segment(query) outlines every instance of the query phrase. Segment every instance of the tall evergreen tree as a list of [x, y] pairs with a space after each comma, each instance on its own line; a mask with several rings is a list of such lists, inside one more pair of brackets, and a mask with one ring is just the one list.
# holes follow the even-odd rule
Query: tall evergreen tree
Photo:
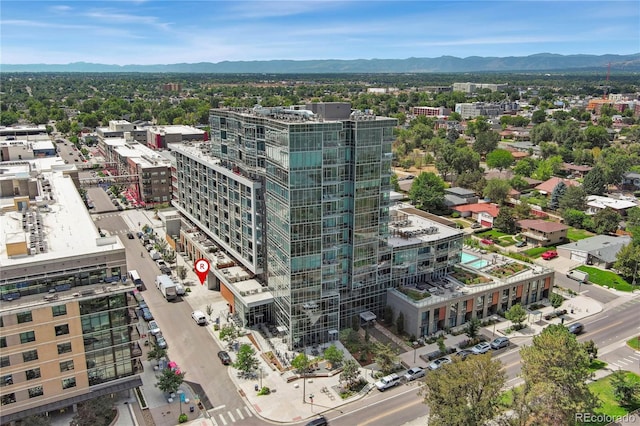
[[605, 192], [606, 188], [606, 179], [604, 169], [597, 165], [585, 175], [582, 186], [585, 192], [590, 195], [601, 195]]
[[551, 210], [557, 210], [560, 206], [560, 200], [563, 196], [567, 190], [567, 186], [564, 181], [560, 181], [554, 188], [552, 192], [548, 206]]

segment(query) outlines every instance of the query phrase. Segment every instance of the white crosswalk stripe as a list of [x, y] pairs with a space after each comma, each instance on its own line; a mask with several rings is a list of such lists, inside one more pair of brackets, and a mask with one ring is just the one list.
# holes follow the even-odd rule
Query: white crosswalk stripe
[[618, 359], [616, 362], [618, 363], [626, 366], [629, 362], [625, 361], [621, 359]]
[[244, 418], [244, 417], [240, 409], [238, 408], [237, 407], [236, 411], [238, 414], [241, 420], [245, 419]]
[[253, 415], [253, 414], [250, 409], [246, 406], [245, 405], [244, 409], [248, 417], [252, 417]]
[[615, 368], [620, 368], [622, 367], [614, 363], [609, 363], [609, 366], [611, 366]]
[[630, 361], [628, 358], [624, 358], [624, 360], [630, 362], [630, 363], [634, 363], [635, 359], [632, 358]]
[[223, 424], [226, 425], [228, 424], [226, 420], [222, 414], [220, 414], [218, 415]]
[[228, 416], [231, 418], [231, 422], [235, 422], [235, 417], [234, 419], [233, 414], [230, 410], [228, 413], [227, 411]]

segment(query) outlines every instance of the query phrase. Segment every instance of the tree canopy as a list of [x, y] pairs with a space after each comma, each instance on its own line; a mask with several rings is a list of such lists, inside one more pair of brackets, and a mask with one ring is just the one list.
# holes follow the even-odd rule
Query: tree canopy
[[444, 201], [444, 192], [445, 186], [443, 180], [435, 174], [430, 172], [422, 172], [414, 179], [408, 196], [417, 208], [429, 211], [437, 211], [442, 208]]

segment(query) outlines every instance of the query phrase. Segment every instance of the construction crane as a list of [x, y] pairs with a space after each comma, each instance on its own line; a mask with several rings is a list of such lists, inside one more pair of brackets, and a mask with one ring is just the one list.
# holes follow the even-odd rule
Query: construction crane
[[607, 98], [607, 94], [609, 86], [608, 87], [610, 76], [611, 64], [609, 61], [608, 66], [608, 67], [606, 79], [606, 83], [604, 87], [603, 98], [604, 99], [606, 100]]

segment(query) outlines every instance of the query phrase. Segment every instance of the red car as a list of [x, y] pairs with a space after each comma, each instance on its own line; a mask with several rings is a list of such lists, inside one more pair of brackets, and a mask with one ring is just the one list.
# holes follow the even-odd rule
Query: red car
[[555, 258], [558, 257], [558, 253], [556, 251], [552, 250], [551, 250], [543, 253], [541, 256], [544, 260], [550, 260]]
[[491, 245], [495, 243], [491, 240], [487, 239], [483, 239], [482, 238], [481, 243], [487, 245]]

